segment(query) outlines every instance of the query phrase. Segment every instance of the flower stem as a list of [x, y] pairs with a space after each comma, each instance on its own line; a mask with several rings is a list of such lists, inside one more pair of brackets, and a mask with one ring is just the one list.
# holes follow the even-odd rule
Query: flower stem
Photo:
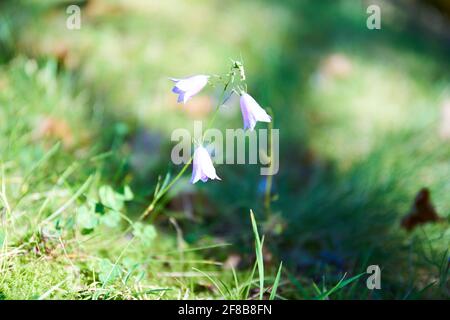
[[[149, 205], [141, 215], [139, 218], [140, 221], [145, 219], [149, 215], [152, 213], [155, 208], [157, 203], [174, 185], [182, 176], [187, 169], [190, 165], [192, 163], [193, 157], [191, 156], [188, 162], [184, 165], [180, 171], [176, 176], [164, 189], [157, 193]], [[225, 94], [228, 87], [232, 81], [232, 77], [230, 75], [225, 85], [220, 96], [219, 101], [213, 116], [210, 121], [207, 128], [203, 134], [202, 139], [203, 140], [206, 131], [211, 128], [215, 120], [219, 110], [220, 106], [222, 105]], [[155, 217], [154, 215], [152, 221]]]
[[187, 169], [193, 160], [192, 155], [189, 160], [183, 167], [174, 179], [160, 192], [155, 196], [150, 204], [142, 214], [139, 219], [139, 220], [143, 220], [154, 210], [157, 203], [162, 197], [165, 193], [167, 193], [176, 182], [180, 179], [183, 174]]
[[[273, 180], [272, 169], [271, 170], [271, 171], [267, 177], [266, 178], [265, 193], [264, 200], [264, 204], [266, 216], [266, 220], [270, 215], [271, 213], [272, 191], [272, 184]], [[269, 155], [270, 161], [269, 160], [270, 165], [271, 169], [273, 164], [273, 156], [272, 143], [273, 145], [272, 137], [272, 133], [274, 117], [273, 114], [269, 108], [269, 112], [272, 117], [272, 122], [270, 122], [268, 126], [269, 128], [268, 152], [270, 152], [270, 157]]]

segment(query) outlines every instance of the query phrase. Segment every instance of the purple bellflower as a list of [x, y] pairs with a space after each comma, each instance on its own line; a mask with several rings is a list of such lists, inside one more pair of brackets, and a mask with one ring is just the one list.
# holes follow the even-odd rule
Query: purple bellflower
[[194, 184], [200, 180], [206, 182], [208, 178], [213, 180], [216, 179], [221, 180], [217, 175], [210, 156], [206, 148], [202, 146], [198, 146], [194, 151], [193, 162], [193, 170], [192, 174], [191, 183]]
[[244, 92], [241, 94], [240, 101], [240, 105], [243, 118], [244, 126], [244, 130], [249, 129], [250, 131], [254, 130], [255, 124], [256, 126], [257, 121], [266, 122], [271, 122], [271, 118], [263, 108], [248, 94]]
[[171, 80], [175, 82], [175, 85], [171, 91], [179, 95], [177, 102], [181, 102], [186, 103], [191, 97], [195, 95], [203, 89], [208, 82], [209, 76], [205, 75], [195, 75], [187, 78], [179, 79], [171, 78]]

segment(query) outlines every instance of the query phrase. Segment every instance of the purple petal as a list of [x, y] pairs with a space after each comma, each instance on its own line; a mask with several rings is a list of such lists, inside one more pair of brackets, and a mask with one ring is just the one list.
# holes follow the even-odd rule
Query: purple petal
[[217, 175], [208, 151], [202, 146], [198, 146], [194, 152], [193, 161], [193, 172], [192, 174], [191, 183], [195, 183], [201, 179], [204, 183], [209, 179], [216, 179], [221, 180]]
[[172, 90], [173, 93], [180, 94], [184, 93], [183, 97], [178, 97], [178, 102], [186, 103], [190, 98], [200, 92], [208, 82], [209, 76], [205, 75], [197, 75], [186, 78], [180, 79], [176, 79], [172, 78], [171, 80], [175, 82], [176, 84]]
[[178, 103], [182, 102], [185, 103], [185, 93], [180, 93], [177, 100]]
[[240, 103], [244, 124], [244, 129], [248, 129], [252, 131], [256, 125], [257, 121], [268, 122], [272, 121], [270, 117], [264, 109], [260, 107], [258, 103], [248, 94], [244, 92], [240, 99]]
[[181, 91], [177, 86], [174, 86], [172, 90], [172, 92], [178, 94], [183, 93], [182, 89]]

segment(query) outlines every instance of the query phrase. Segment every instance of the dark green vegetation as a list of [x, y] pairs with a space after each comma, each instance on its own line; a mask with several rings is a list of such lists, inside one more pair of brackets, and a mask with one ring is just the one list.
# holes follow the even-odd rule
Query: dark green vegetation
[[[449, 298], [449, 269], [450, 153], [448, 132], [450, 120], [443, 115], [450, 102], [450, 74], [448, 38], [433, 33], [387, 1], [382, 2], [382, 31], [368, 31], [364, 4], [353, 0], [331, 1], [109, 1], [95, 0], [79, 2], [82, 9], [82, 29], [77, 31], [66, 30], [65, 1], [1, 1], [0, 7], [0, 297], [8, 299], [60, 298], [103, 299], [260, 298], [261, 277], [257, 277], [264, 260], [265, 297], [269, 298], [281, 260], [283, 265], [277, 292], [278, 298], [382, 299]], [[274, 114], [274, 127], [280, 129], [280, 173], [274, 177], [271, 206], [264, 205], [264, 184], [257, 166], [217, 166], [223, 181], [190, 186], [187, 175], [159, 204], [147, 221], [135, 222], [150, 201], [159, 178], [180, 169], [170, 164], [170, 132], [177, 127], [191, 128], [192, 119], [205, 117], [214, 103], [215, 88], [206, 90], [184, 107], [177, 105], [168, 78], [200, 73], [219, 74], [227, 71], [230, 59], [244, 58], [251, 93]], [[401, 218], [407, 214], [416, 194], [422, 187], [430, 188], [432, 201], [443, 222], [419, 226], [409, 233], [400, 227]], [[374, 263], [382, 268], [381, 290], [367, 290], [365, 268]], [[242, 125], [237, 103], [223, 113], [222, 128]], [[264, 250], [256, 240], [249, 215], [250, 208], [255, 212], [260, 236], [264, 235]]]

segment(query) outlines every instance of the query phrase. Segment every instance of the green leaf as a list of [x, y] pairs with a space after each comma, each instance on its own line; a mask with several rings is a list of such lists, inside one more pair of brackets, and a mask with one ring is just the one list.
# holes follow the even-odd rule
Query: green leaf
[[126, 273], [123, 279], [123, 282], [126, 284], [131, 277], [133, 273], [137, 273], [135, 272], [140, 266], [140, 264], [134, 259], [129, 257], [125, 257], [122, 262], [122, 264], [125, 268], [127, 272]]
[[147, 274], [145, 270], [140, 270], [142, 271], [139, 271], [135, 278], [135, 283], [139, 283], [146, 275]]
[[138, 265], [140, 265], [139, 264], [136, 259], [135, 259], [131, 257], [124, 257], [122, 260], [122, 265], [127, 269], [131, 269]]
[[275, 299], [277, 290], [281, 275], [282, 266], [282, 262], [281, 261], [275, 280], [272, 289], [269, 299], [269, 300], [273, 300]]
[[96, 202], [95, 205], [95, 211], [97, 214], [104, 215], [106, 211], [106, 209], [104, 205], [100, 202]]
[[111, 282], [112, 282], [117, 279], [120, 275], [120, 268], [116, 265], [118, 264], [112, 264], [109, 260], [105, 259], [104, 259], [100, 261], [99, 270], [99, 280], [104, 284]]
[[133, 225], [133, 235], [137, 238], [141, 240], [145, 245], [149, 245], [152, 244], [157, 235], [157, 231], [153, 225], [146, 225], [140, 222], [138, 222]]
[[217, 282], [215, 278], [214, 278], [208, 274], [194, 267], [191, 268], [195, 271], [196, 271], [200, 273], [208, 279], [217, 289], [221, 295], [224, 300], [226, 296], [226, 295], [225, 291], [221, 290], [225, 288], [223, 288], [223, 283], [219, 282]]
[[[333, 293], [343, 288], [349, 284], [355, 281], [361, 277], [367, 273], [365, 273], [364, 272], [345, 280], [345, 274], [342, 278], [333, 288], [320, 294], [316, 299], [319, 300], [323, 300], [327, 298]], [[320, 293], [320, 289], [319, 292]]]
[[2, 247], [4, 243], [5, 239], [6, 235], [5, 237], [5, 233], [1, 228], [0, 231], [0, 247]]
[[122, 197], [124, 201], [129, 201], [133, 200], [134, 196], [134, 195], [131, 189], [128, 185], [125, 185], [123, 195]]
[[259, 236], [259, 235], [256, 222], [253, 211], [251, 209], [250, 211], [251, 221], [253, 229], [255, 240], [255, 250], [257, 261], [259, 277], [260, 291], [260, 300], [264, 299], [263, 298], [264, 288], [264, 265], [262, 249], [262, 242]]
[[101, 203], [107, 207], [115, 210], [120, 211], [123, 207], [123, 196], [115, 192], [112, 188], [112, 187], [106, 185], [99, 188], [99, 195]]
[[112, 228], [117, 227], [120, 223], [121, 219], [121, 215], [120, 212], [113, 210], [108, 210], [101, 218], [101, 222], [107, 226]]
[[76, 222], [74, 217], [70, 216], [71, 217], [68, 217], [64, 224], [64, 229], [67, 230], [73, 230], [75, 226]]
[[81, 206], [77, 209], [76, 222], [77, 225], [81, 230], [83, 234], [89, 233], [97, 226], [99, 222], [98, 218], [93, 211], [88, 208], [89, 207], [82, 205], [84, 206]]

